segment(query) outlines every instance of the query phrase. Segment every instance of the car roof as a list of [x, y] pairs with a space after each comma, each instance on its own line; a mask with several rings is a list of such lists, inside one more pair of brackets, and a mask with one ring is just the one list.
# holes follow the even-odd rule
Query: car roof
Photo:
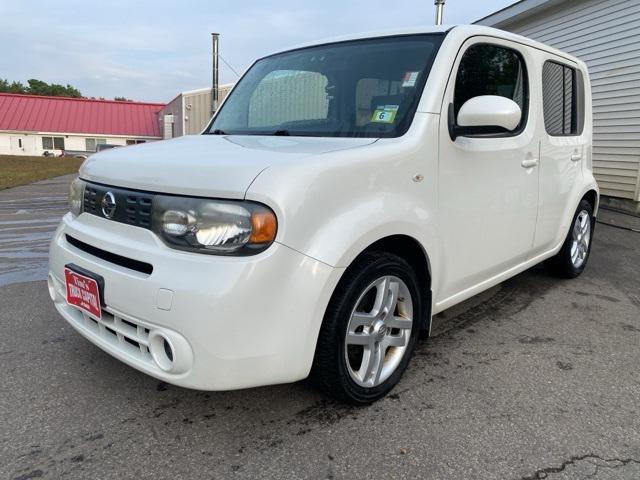
[[275, 54], [310, 47], [334, 43], [372, 38], [388, 37], [406, 35], [440, 33], [448, 33], [459, 38], [461, 42], [468, 37], [481, 35], [507, 39], [530, 47], [535, 48], [566, 59], [580, 65], [586, 70], [586, 64], [575, 57], [567, 53], [520, 35], [490, 27], [478, 25], [467, 25], [455, 24], [453, 25], [435, 25], [408, 27], [382, 30], [332, 37], [297, 45], [272, 53]]

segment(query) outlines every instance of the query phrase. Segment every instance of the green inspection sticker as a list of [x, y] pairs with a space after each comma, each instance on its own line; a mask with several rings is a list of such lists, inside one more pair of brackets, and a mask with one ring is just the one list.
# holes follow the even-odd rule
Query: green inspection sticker
[[398, 111], [399, 105], [383, 105], [376, 108], [371, 118], [371, 122], [381, 123], [385, 123], [389, 124], [394, 123]]

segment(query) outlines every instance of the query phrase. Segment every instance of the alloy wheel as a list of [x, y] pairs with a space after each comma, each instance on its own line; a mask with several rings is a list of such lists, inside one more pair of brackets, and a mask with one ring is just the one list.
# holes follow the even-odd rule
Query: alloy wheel
[[577, 216], [573, 226], [572, 235], [572, 240], [570, 254], [571, 262], [575, 268], [580, 268], [585, 261], [588, 253], [591, 234], [591, 222], [589, 214], [586, 210], [582, 210]]
[[413, 301], [408, 287], [400, 278], [393, 276], [384, 276], [371, 283], [362, 293], [358, 299], [350, 317], [345, 338], [345, 359], [350, 376], [359, 385], [367, 388], [378, 386], [391, 376], [401, 362], [407, 350], [413, 326]]

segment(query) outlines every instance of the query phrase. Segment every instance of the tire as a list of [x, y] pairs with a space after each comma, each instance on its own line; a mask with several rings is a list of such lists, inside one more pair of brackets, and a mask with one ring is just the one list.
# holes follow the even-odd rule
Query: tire
[[420, 334], [423, 309], [418, 278], [410, 265], [400, 257], [384, 252], [363, 253], [345, 272], [328, 305], [320, 331], [310, 377], [317, 387], [331, 397], [354, 404], [368, 404], [382, 398], [398, 383], [409, 362]]
[[545, 265], [548, 271], [553, 275], [562, 278], [575, 278], [583, 272], [587, 264], [589, 257], [593, 238], [594, 224], [593, 209], [590, 203], [582, 199], [574, 215], [569, 231], [561, 249], [555, 256], [546, 261]]

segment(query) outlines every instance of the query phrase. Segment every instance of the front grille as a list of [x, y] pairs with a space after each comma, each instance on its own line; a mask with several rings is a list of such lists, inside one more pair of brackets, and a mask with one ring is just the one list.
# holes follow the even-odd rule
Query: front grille
[[[119, 313], [107, 307], [103, 308], [100, 320], [94, 319], [79, 309], [65, 304], [64, 308], [68, 312], [76, 326], [107, 342], [115, 349], [127, 354], [146, 364], [150, 368], [157, 369], [149, 349], [149, 336], [150, 330], [147, 326], [140, 324], [137, 320], [130, 317], [126, 319]], [[66, 294], [64, 285], [58, 278], [54, 276], [54, 287], [59, 297], [64, 299]]]
[[[151, 222], [153, 195], [148, 193], [126, 189], [106, 186], [97, 184], [87, 183], [85, 187], [83, 199], [83, 212], [87, 213], [119, 222], [140, 227], [147, 229], [151, 229]], [[116, 205], [112, 217], [107, 217], [103, 209], [103, 199], [109, 192], [113, 195]]]
[[100, 215], [100, 211], [99, 204], [97, 201], [97, 193], [98, 193], [96, 189], [87, 185], [84, 192], [83, 208], [85, 212], [94, 214], [95, 215]]
[[151, 361], [151, 355], [149, 351], [149, 329], [126, 320], [115, 314], [103, 309], [101, 319], [97, 320], [80, 311], [82, 315], [82, 323], [84, 327], [92, 331], [120, 349], [136, 356], [149, 362]]
[[130, 224], [137, 225], [146, 228], [151, 228], [151, 213], [152, 199], [145, 196], [137, 195], [128, 195], [125, 197], [126, 211], [126, 222]]
[[149, 275], [153, 272], [153, 267], [151, 264], [126, 257], [95, 247], [66, 234], [65, 236], [68, 243], [82, 251], [106, 261], [117, 265]]

